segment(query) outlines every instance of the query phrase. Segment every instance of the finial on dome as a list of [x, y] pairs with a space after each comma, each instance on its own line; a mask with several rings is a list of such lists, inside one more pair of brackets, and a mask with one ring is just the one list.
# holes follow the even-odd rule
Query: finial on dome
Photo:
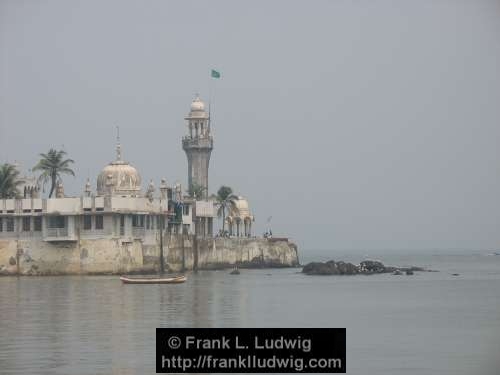
[[64, 191], [64, 187], [62, 181], [59, 181], [56, 188], [56, 198], [64, 198], [65, 196]]
[[116, 154], [116, 161], [121, 161], [122, 159], [121, 151], [120, 134], [119, 126], [116, 126], [117, 130], [117, 137]]
[[90, 180], [88, 177], [87, 179], [84, 192], [85, 194], [85, 196], [90, 197], [91, 193], [91, 187]]
[[155, 187], [152, 179], [151, 179], [147, 189], [146, 196], [150, 199], [148, 200], [152, 201], [154, 197], [153, 196], [155, 191]]

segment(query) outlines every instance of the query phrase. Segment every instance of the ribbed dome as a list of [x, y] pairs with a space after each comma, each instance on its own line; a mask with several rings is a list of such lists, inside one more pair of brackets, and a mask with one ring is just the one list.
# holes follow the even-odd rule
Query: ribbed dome
[[117, 160], [108, 164], [100, 173], [97, 179], [97, 195], [104, 195], [135, 196], [141, 195], [141, 177], [137, 170], [127, 162], [121, 160], [121, 148], [119, 144], [117, 146]]

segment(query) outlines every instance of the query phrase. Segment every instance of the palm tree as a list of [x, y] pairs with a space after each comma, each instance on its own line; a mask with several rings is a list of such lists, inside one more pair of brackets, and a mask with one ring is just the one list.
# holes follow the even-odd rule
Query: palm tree
[[196, 198], [201, 199], [204, 195], [207, 189], [203, 186], [196, 183], [192, 183], [187, 191], [189, 197], [192, 198]]
[[59, 151], [51, 148], [47, 154], [42, 153], [40, 154], [41, 158], [39, 162], [33, 167], [32, 171], [40, 171], [42, 172], [38, 178], [38, 182], [43, 184], [43, 187], [50, 180], [51, 186], [49, 197], [51, 198], [58, 182], [62, 181], [61, 174], [68, 174], [75, 176], [74, 172], [69, 165], [75, 162], [71, 159], [63, 159], [66, 155], [66, 151], [61, 150]]
[[218, 208], [217, 214], [219, 218], [222, 217], [223, 225], [222, 231], [225, 232], [225, 227], [226, 209], [230, 212], [239, 212], [236, 204], [237, 196], [233, 194], [233, 192], [231, 188], [227, 186], [221, 186], [217, 192], [217, 195], [215, 196], [216, 204]]
[[7, 163], [0, 165], [0, 198], [4, 199], [15, 198], [20, 195], [17, 187], [23, 182], [19, 180], [19, 172], [14, 165]]

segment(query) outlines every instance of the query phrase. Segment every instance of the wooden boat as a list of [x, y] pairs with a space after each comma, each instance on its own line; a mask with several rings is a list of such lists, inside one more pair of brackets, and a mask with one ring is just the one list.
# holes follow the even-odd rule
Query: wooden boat
[[168, 277], [157, 277], [153, 276], [149, 277], [133, 277], [121, 276], [120, 279], [124, 284], [176, 284], [185, 282], [187, 280], [187, 276], [181, 275], [180, 276]]

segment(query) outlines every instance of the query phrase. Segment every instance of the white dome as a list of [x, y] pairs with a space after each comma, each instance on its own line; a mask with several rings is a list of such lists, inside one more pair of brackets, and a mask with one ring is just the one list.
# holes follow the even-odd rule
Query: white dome
[[237, 210], [233, 210], [229, 213], [228, 218], [230, 220], [238, 219], [245, 220], [253, 220], [253, 216], [251, 213], [248, 200], [241, 196], [238, 196], [234, 201]]
[[192, 112], [204, 111], [205, 109], [205, 105], [203, 101], [202, 102], [198, 95], [192, 102], [190, 108]]
[[121, 160], [121, 145], [117, 144], [117, 160], [108, 164], [107, 166], [103, 168], [97, 179], [97, 195], [111, 195], [132, 196], [136, 196], [140, 195], [141, 189], [141, 176], [135, 168], [127, 162]]

